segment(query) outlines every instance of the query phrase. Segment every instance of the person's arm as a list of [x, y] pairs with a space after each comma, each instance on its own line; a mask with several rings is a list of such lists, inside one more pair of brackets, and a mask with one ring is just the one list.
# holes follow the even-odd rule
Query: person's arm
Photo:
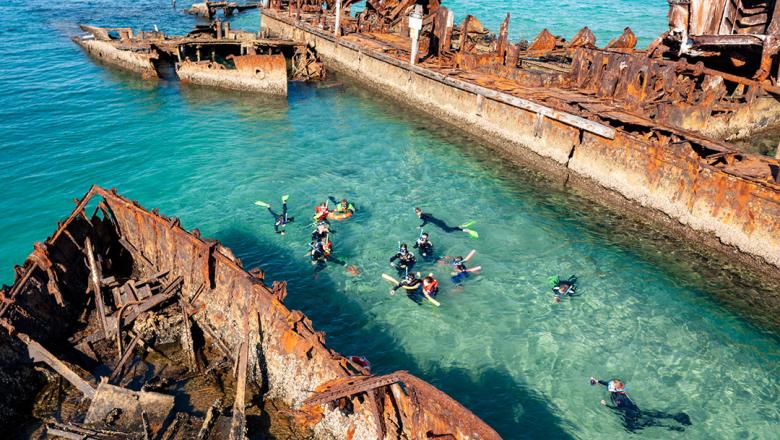
[[423, 222], [419, 227], [421, 228], [425, 226], [428, 223], [429, 219], [429, 215], [424, 213], [422, 214], [421, 214], [420, 218]]
[[390, 263], [394, 262], [395, 260], [399, 258], [399, 254], [396, 254], [392, 256], [389, 261], [390, 261]]
[[420, 247], [419, 242], [415, 242], [413, 246], [413, 248], [417, 249], [418, 248]]
[[421, 281], [420, 280], [416, 280], [413, 284], [406, 283], [403, 287], [407, 290], [417, 290], [419, 287], [421, 283]]

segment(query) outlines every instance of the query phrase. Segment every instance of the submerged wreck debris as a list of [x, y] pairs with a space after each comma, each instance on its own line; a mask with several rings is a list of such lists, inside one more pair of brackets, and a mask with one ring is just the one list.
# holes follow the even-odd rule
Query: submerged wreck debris
[[161, 32], [140, 32], [136, 34], [129, 28], [103, 28], [84, 25], [80, 26], [88, 34], [72, 39], [93, 57], [112, 65], [141, 74], [145, 78], [177, 79], [199, 85], [280, 95], [287, 95], [287, 59], [293, 59], [293, 80], [314, 80], [324, 77], [324, 69], [313, 51], [304, 45], [290, 40], [261, 38], [251, 32], [230, 29], [229, 22], [221, 22], [218, 18], [212, 25], [200, 26], [185, 36], [167, 36]]
[[222, 9], [224, 17], [228, 17], [232, 15], [236, 12], [240, 13], [246, 10], [255, 9], [259, 7], [259, 3], [251, 3], [240, 5], [235, 2], [230, 2], [222, 1], [214, 2], [206, 1], [208, 2], [193, 3], [190, 9], [185, 10], [187, 13], [204, 17], [211, 20], [216, 15], [218, 10]]
[[270, 8], [261, 9], [263, 32], [281, 38], [290, 38], [314, 48], [331, 69], [349, 74], [368, 85], [437, 116], [486, 139], [510, 155], [547, 170], [569, 170], [646, 207], [653, 208], [659, 219], [671, 217], [699, 232], [714, 246], [729, 245], [771, 264], [780, 267], [780, 160], [746, 153], [724, 140], [743, 137], [763, 128], [780, 125], [780, 105], [777, 67], [780, 63], [775, 44], [780, 26], [780, 8], [771, 3], [758, 4], [720, 0], [669, 1], [672, 29], [659, 37], [645, 50], [637, 49], [637, 37], [629, 28], [600, 49], [592, 31], [585, 26], [570, 41], [544, 30], [532, 41], [510, 42], [508, 13], [496, 35], [489, 32], [471, 14], [456, 24], [453, 13], [436, 0], [418, 4], [412, 0], [367, 1], [365, 9], [355, 17], [348, 15], [350, 1], [329, 2], [327, 10], [313, 12], [318, 2], [307, 0], [297, 2], [270, 1]]
[[[22, 422], [34, 399], [41, 399], [47, 380], [54, 391], [50, 409], [36, 414], [46, 424], [37, 429], [62, 438], [154, 438], [173, 439], [242, 438], [263, 433], [270, 428], [259, 423], [261, 413], [274, 420], [287, 419], [287, 438], [379, 439], [499, 439], [497, 433], [449, 396], [414, 376], [402, 371], [373, 377], [365, 369], [326, 347], [323, 333], [315, 331], [310, 320], [302, 312], [288, 310], [282, 302], [287, 294], [285, 282], [266, 286], [262, 270], [244, 271], [240, 260], [218, 242], [201, 238], [199, 231], [186, 232], [176, 218], [165, 217], [105, 189], [93, 186], [45, 243], [39, 243], [21, 267], [12, 286], [3, 286], [0, 309], [0, 381], [6, 389], [0, 402], [0, 423], [6, 430]], [[62, 386], [61, 376], [72, 386]]]

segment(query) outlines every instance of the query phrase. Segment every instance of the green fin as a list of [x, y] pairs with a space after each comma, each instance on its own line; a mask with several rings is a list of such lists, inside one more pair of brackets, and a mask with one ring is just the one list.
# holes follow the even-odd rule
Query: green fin
[[460, 226], [461, 229], [466, 229], [476, 224], [476, 221], [470, 221], [461, 225]]
[[548, 277], [547, 281], [550, 286], [550, 287], [554, 287], [558, 285], [559, 283], [559, 277], [556, 275], [555, 275]]
[[271, 205], [267, 203], [261, 201], [257, 201], [256, 200], [255, 205], [267, 208], [269, 208]]
[[464, 228], [463, 227], [463, 231], [471, 237], [477, 239], [475, 238], [479, 238], [479, 234], [476, 231]]
[[283, 195], [281, 199], [282, 201], [282, 203], [286, 203], [290, 196], [288, 195]]

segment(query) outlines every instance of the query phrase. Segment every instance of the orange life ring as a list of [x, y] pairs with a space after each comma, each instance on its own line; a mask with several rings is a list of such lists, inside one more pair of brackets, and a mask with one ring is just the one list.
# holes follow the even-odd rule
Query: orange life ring
[[327, 217], [330, 220], [345, 220], [349, 218], [353, 215], [353, 211], [348, 211], [344, 212], [330, 212]]

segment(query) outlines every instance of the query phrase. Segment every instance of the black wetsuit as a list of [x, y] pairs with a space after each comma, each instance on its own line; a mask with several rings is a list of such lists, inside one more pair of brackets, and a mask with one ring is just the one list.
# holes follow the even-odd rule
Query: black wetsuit
[[283, 233], [285, 225], [294, 221], [294, 217], [289, 217], [286, 203], [283, 203], [282, 207], [282, 211], [281, 215], [274, 212], [269, 205], [268, 210], [275, 220], [274, 228], [276, 233]]
[[328, 231], [324, 231], [320, 232], [319, 230], [313, 230], [311, 238], [312, 242], [316, 242], [325, 241], [328, 237], [329, 232]]
[[427, 258], [433, 256], [433, 247], [432, 243], [428, 240], [422, 242], [422, 239], [418, 239], [416, 243], [412, 246], [420, 251], [420, 255]]
[[396, 268], [400, 274], [404, 273], [407, 271], [411, 271], [416, 263], [416, 258], [412, 253], [407, 251], [406, 253], [399, 252], [390, 258], [390, 263], [394, 262], [395, 260], [399, 260], [399, 263]]
[[420, 213], [419, 218], [424, 221], [420, 226], [421, 228], [430, 223], [442, 229], [444, 232], [449, 233], [457, 231], [463, 231], [462, 227], [454, 227], [447, 225], [444, 221], [437, 218], [430, 214], [426, 213]]
[[[662, 423], [660, 420], [665, 419], [673, 420], [681, 425], [690, 426], [691, 422], [689, 417], [686, 413], [682, 412], [674, 414], [658, 411], [646, 410], [641, 410], [626, 393], [622, 392], [610, 392], [611, 405], [607, 405], [608, 407], [622, 415], [624, 427], [627, 431], [632, 432], [648, 427], [663, 427], [675, 431], [683, 431], [684, 427], [677, 425], [670, 425]], [[598, 380], [598, 383], [607, 387], [609, 386], [609, 381]]]
[[556, 298], [560, 298], [564, 296], [572, 296], [577, 295], [575, 291], [576, 287], [577, 277], [573, 275], [567, 280], [562, 280], [557, 283], [552, 289], [553, 293]]
[[417, 277], [412, 277], [411, 279], [405, 278], [401, 281], [395, 286], [393, 287], [393, 291], [395, 291], [402, 287], [406, 288], [408, 287], [413, 289], [404, 289], [409, 292], [413, 292], [417, 289], [422, 285], [422, 280], [415, 278]]
[[393, 287], [393, 291], [403, 287], [410, 287], [413, 289], [405, 289], [407, 297], [419, 305], [422, 305], [423, 302], [420, 294], [422, 285], [422, 280], [415, 278], [417, 277], [412, 276], [411, 279], [407, 278], [403, 279], [400, 283]]
[[316, 262], [317, 261], [324, 262], [326, 255], [323, 243], [319, 241], [317, 241], [313, 243], [312, 242], [311, 260]]

